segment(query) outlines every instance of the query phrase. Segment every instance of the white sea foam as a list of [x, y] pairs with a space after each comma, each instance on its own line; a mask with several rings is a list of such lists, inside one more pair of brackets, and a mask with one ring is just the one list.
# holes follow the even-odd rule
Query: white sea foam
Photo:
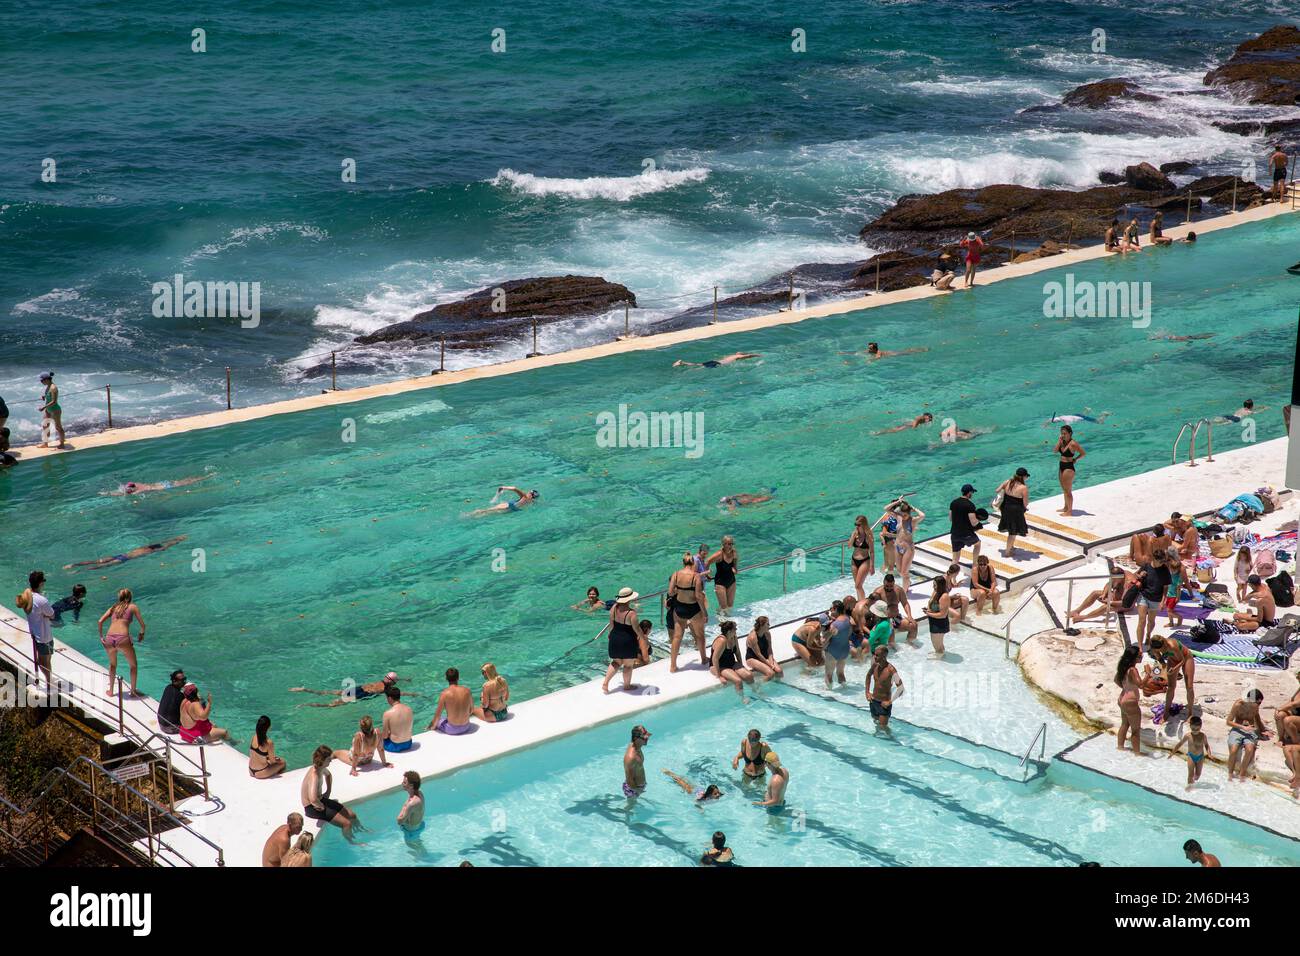
[[61, 304], [78, 301], [81, 297], [80, 291], [74, 288], [62, 289], [56, 288], [47, 293], [16, 304], [11, 311], [15, 314], [25, 314], [51, 312], [58, 314], [69, 314], [59, 308]]
[[185, 257], [181, 262], [188, 264], [201, 259], [212, 258], [230, 249], [244, 246], [252, 242], [270, 239], [285, 233], [296, 234], [302, 238], [314, 241], [321, 241], [328, 238], [328, 233], [321, 228], [308, 224], [285, 222], [277, 222], [248, 227], [236, 227], [220, 240], [205, 244]]
[[561, 196], [580, 200], [603, 199], [623, 202], [646, 195], [668, 190], [687, 183], [702, 182], [709, 176], [709, 170], [705, 168], [694, 168], [679, 170], [656, 169], [633, 176], [623, 177], [556, 178], [519, 172], [503, 167], [490, 182], [495, 186], [534, 196]]
[[371, 424], [381, 424], [434, 413], [449, 410], [451, 406], [444, 402], [436, 399], [415, 405], [385, 412], [366, 415], [363, 420]]

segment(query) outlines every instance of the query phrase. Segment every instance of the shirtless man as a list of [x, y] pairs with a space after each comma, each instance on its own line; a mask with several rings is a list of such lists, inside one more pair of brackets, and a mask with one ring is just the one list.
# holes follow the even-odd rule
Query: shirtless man
[[129, 560], [153, 554], [167, 549], [187, 539], [188, 536], [183, 535], [168, 539], [162, 542], [141, 546], [113, 556], [69, 564], [64, 566], [64, 570], [70, 570], [82, 567], [86, 567], [95, 570], [124, 563]]
[[1157, 524], [1148, 532], [1138, 532], [1131, 536], [1128, 556], [1133, 563], [1139, 566], [1150, 563], [1154, 554], [1165, 555], [1173, 541], [1167, 529], [1164, 524]]
[[911, 612], [906, 591], [895, 584], [895, 576], [891, 573], [886, 573], [883, 579], [883, 583], [868, 596], [869, 603], [883, 602], [888, 606], [889, 619], [896, 630], [902, 629], [908, 633], [906, 639], [909, 643], [917, 641], [918, 625]]
[[725, 506], [730, 513], [734, 513], [738, 506], [748, 506], [763, 503], [773, 499], [776, 488], [774, 487], [769, 489], [767, 493], [744, 493], [737, 495], [724, 496], [719, 503]]
[[904, 423], [891, 427], [872, 432], [872, 436], [876, 436], [904, 431], [918, 428], [933, 422], [934, 418], [932, 413], [926, 412], [916, 417], [909, 423]]
[[1292, 775], [1287, 785], [1292, 789], [1293, 798], [1300, 798], [1300, 716], [1280, 714], [1280, 707], [1277, 719], [1278, 731], [1278, 741], [1283, 750], [1284, 760]]
[[714, 368], [731, 364], [739, 361], [761, 357], [761, 353], [748, 353], [736, 352], [715, 360], [709, 360], [702, 363], [695, 363], [682, 360], [678, 360], [673, 363], [673, 367], [691, 367]]
[[356, 814], [344, 804], [332, 798], [332, 775], [328, 767], [333, 758], [333, 750], [327, 745], [321, 745], [313, 753], [312, 764], [307, 770], [301, 785], [300, 796], [306, 817], [338, 826], [343, 830], [345, 838], [350, 842], [354, 842], [354, 831], [363, 829]]
[[427, 728], [451, 735], [460, 735], [468, 732], [471, 726], [470, 719], [473, 708], [473, 699], [470, 690], [459, 685], [459, 670], [453, 667], [446, 670], [445, 676], [449, 686], [440, 694], [434, 716]]
[[383, 748], [386, 752], [399, 753], [409, 751], [412, 745], [413, 713], [408, 705], [401, 703], [401, 691], [396, 685], [390, 685], [384, 691], [389, 706], [382, 716], [381, 735]]
[[1253, 762], [1258, 743], [1267, 736], [1259, 711], [1264, 696], [1259, 689], [1248, 690], [1244, 698], [1235, 702], [1227, 715], [1226, 722], [1229, 728], [1228, 781], [1233, 782], [1235, 773], [1237, 779], [1245, 780]]
[[902, 696], [904, 689], [903, 682], [896, 669], [888, 660], [888, 647], [879, 645], [874, 651], [872, 664], [866, 677], [866, 693], [871, 714], [880, 730], [887, 730], [892, 708], [893, 701]]
[[265, 843], [262, 853], [262, 867], [279, 867], [284, 854], [289, 851], [293, 839], [303, 830], [304, 818], [299, 812], [292, 812], [288, 815], [286, 824], [280, 825], [271, 835]]
[[121, 485], [115, 491], [101, 492], [102, 495], [113, 496], [124, 496], [152, 491], [165, 490], [191, 485], [213, 477], [213, 474], [156, 483], [128, 482]]
[[1247, 577], [1248, 592], [1245, 603], [1253, 606], [1253, 610], [1234, 613], [1233, 622], [1239, 631], [1248, 633], [1274, 624], [1276, 615], [1276, 602], [1271, 591], [1259, 575], [1252, 574]]
[[[1300, 716], [1300, 690], [1297, 690], [1286, 704], [1279, 706], [1275, 711], [1275, 725], [1279, 740], [1283, 738], [1283, 723], [1285, 718]], [[1296, 677], [1300, 681], [1300, 671], [1297, 671]]]
[[624, 777], [622, 792], [628, 799], [634, 799], [644, 793], [646, 787], [643, 748], [652, 734], [642, 725], [636, 725], [631, 732], [631, 740], [625, 752], [623, 761]]
[[1185, 855], [1189, 862], [1195, 863], [1207, 868], [1222, 867], [1217, 856], [1204, 852], [1197, 840], [1187, 840], [1183, 847]]
[[536, 502], [540, 497], [540, 493], [537, 489], [526, 491], [513, 486], [499, 486], [497, 491], [498, 495], [506, 491], [514, 493], [517, 497], [515, 501], [503, 501], [475, 511], [470, 513], [472, 517], [479, 517], [491, 514], [498, 514], [518, 511]]
[[407, 771], [403, 777], [403, 788], [408, 796], [397, 816], [397, 825], [409, 835], [419, 830], [423, 823], [425, 808], [424, 800], [421, 790], [421, 777], [414, 771]]
[[1271, 196], [1274, 201], [1279, 202], [1283, 200], [1286, 188], [1286, 179], [1289, 157], [1282, 148], [1281, 143], [1275, 143], [1273, 152], [1269, 158], [1269, 162], [1272, 178]]
[[754, 802], [755, 806], [766, 808], [782, 808], [784, 804], [784, 798], [790, 775], [788, 770], [782, 766], [775, 751], [769, 750], [764, 759], [770, 773], [768, 785], [764, 800]]
[[351, 681], [344, 681], [341, 689], [312, 689], [305, 687], [294, 687], [289, 689], [290, 692], [301, 692], [337, 698], [329, 703], [310, 703], [305, 706], [318, 707], [335, 707], [377, 696], [386, 692], [389, 686], [395, 685], [400, 679], [395, 672], [390, 671], [383, 678], [359, 684]]

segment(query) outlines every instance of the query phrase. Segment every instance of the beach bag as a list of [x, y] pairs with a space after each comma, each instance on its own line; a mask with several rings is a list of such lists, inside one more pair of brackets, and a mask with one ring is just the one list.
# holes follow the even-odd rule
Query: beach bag
[[1275, 603], [1280, 607], [1291, 607], [1295, 605], [1294, 592], [1294, 583], [1289, 573], [1284, 570], [1275, 576], [1267, 579], [1266, 583], [1273, 596]]
[[1253, 573], [1258, 575], [1262, 578], [1269, 578], [1277, 573], [1276, 559], [1272, 551], [1266, 550], [1261, 550], [1256, 554], [1253, 566]]
[[1136, 602], [1141, 590], [1140, 585], [1133, 583], [1125, 591], [1122, 597], [1121, 606], [1124, 610], [1128, 610], [1132, 609]]
[[1198, 581], [1203, 584], [1210, 584], [1214, 579], [1214, 575], [1213, 571], [1207, 568], [1199, 567], [1196, 572], [1196, 576]]
[[1222, 537], [1215, 537], [1210, 543], [1210, 551], [1213, 556], [1221, 559], [1230, 557], [1233, 553], [1233, 544], [1228, 538]]
[[991, 507], [995, 509], [1001, 508], [1005, 496], [1005, 492], [1004, 488], [999, 488], [991, 500]]

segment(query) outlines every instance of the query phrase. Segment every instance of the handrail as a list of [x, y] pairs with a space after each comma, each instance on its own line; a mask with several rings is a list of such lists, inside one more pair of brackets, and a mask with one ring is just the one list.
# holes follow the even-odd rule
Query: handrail
[[1207, 437], [1208, 447], [1206, 459], [1208, 463], [1213, 461], [1212, 453], [1213, 449], [1212, 439], [1213, 423], [1211, 419], [1207, 417], [1203, 417], [1197, 421], [1193, 429], [1191, 442], [1193, 450], [1195, 447], [1195, 442], [1197, 433], [1202, 425], [1207, 426]]
[[1172, 448], [1171, 461], [1171, 465], [1177, 463], [1177, 449], [1183, 435], [1189, 428], [1193, 429], [1191, 444], [1189, 451], [1189, 464], [1195, 467], [1195, 438], [1196, 432], [1194, 424], [1189, 421], [1185, 421], [1182, 425], [1174, 441]]
[[1042, 589], [1047, 581], [1043, 581], [1032, 585], [1021, 601], [1004, 622], [1004, 659], [1009, 659], [1010, 631], [1012, 622], [1037, 595]]
[[1042, 762], [1045, 757], [1045, 752], [1047, 732], [1047, 723], [1043, 722], [1019, 762], [1019, 765], [1022, 769], [1026, 764], [1033, 749], [1035, 744], [1041, 740], [1040, 753], [1039, 761]]

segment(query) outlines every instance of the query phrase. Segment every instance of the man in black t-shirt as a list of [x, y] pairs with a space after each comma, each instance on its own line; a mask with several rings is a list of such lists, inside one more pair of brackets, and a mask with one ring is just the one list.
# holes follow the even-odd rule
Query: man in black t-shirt
[[180, 721], [180, 708], [182, 699], [181, 690], [186, 683], [186, 676], [183, 670], [174, 670], [170, 676], [170, 684], [163, 690], [157, 713], [159, 726], [163, 733], [173, 734], [178, 733]]
[[980, 553], [980, 540], [976, 531], [980, 526], [980, 519], [977, 513], [977, 509], [972, 500], [972, 496], [976, 489], [968, 483], [962, 486], [961, 495], [950, 503], [949, 515], [951, 524], [950, 539], [953, 561], [960, 564], [963, 549], [968, 546], [973, 546], [972, 564], [977, 561]]
[[1170, 571], [1166, 564], [1167, 559], [1163, 551], [1152, 554], [1150, 562], [1143, 564], [1139, 570], [1138, 624], [1136, 639], [1137, 646], [1145, 646], [1145, 642], [1154, 632], [1157, 614], [1172, 580]]

